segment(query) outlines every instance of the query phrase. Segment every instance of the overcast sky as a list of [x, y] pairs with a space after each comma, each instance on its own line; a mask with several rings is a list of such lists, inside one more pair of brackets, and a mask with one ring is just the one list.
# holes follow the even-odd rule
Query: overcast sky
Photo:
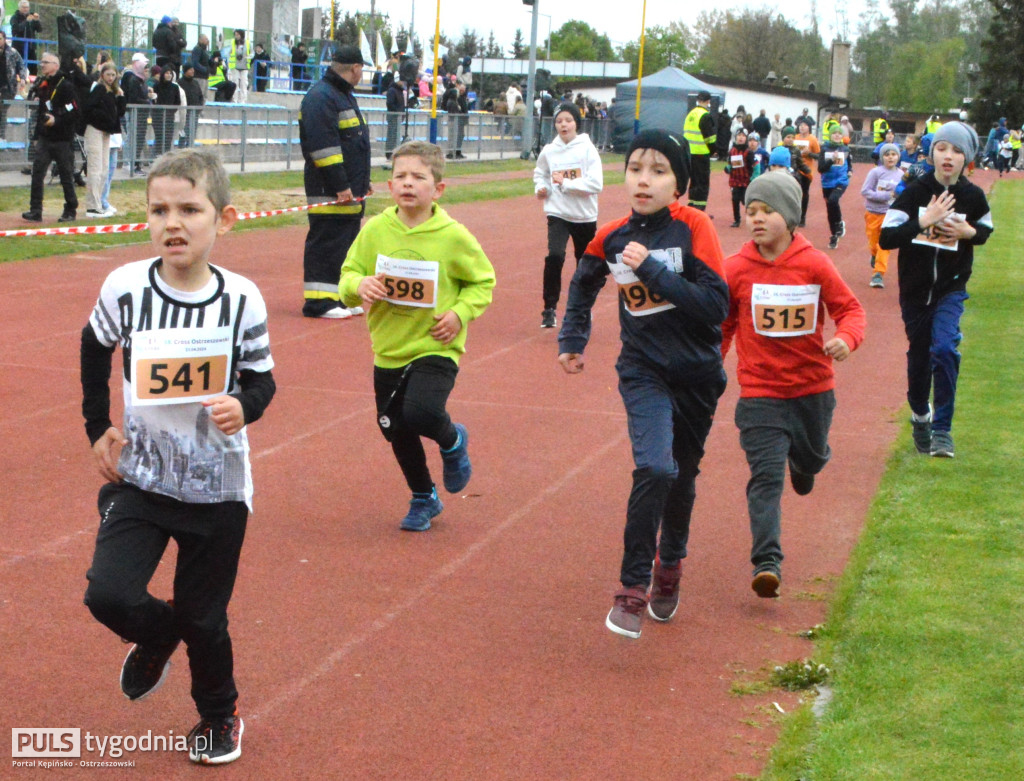
[[[553, 32], [570, 19], [583, 19], [617, 46], [640, 37], [643, 0], [538, 0], [538, 46], [547, 38], [549, 27]], [[473, 29], [486, 40], [492, 29], [498, 42], [507, 52], [517, 28], [522, 29], [524, 41], [529, 44], [531, 9], [519, 0], [440, 0], [441, 31], [452, 38], [459, 38], [464, 28]], [[251, 27], [252, 3], [240, 0], [138, 0], [138, 13], [177, 16], [184, 21], [196, 22], [201, 1], [203, 25]], [[826, 44], [846, 25], [850, 36], [854, 36], [867, 0], [817, 0], [819, 27]], [[376, 0], [376, 11], [388, 14], [395, 27], [404, 22], [407, 26], [415, 10], [414, 27], [418, 36], [433, 36], [437, 0]], [[670, 0], [646, 0], [646, 23], [648, 27], [681, 21], [691, 27], [703, 4]], [[772, 2], [772, 12], [781, 13], [796, 29], [806, 29], [810, 23], [811, 3], [791, 3], [782, 7]], [[770, 4], [754, 0], [719, 0], [713, 7], [724, 9], [764, 8]], [[370, 0], [342, 3], [343, 12], [370, 11]], [[302, 7], [316, 7], [314, 0], [300, 0]], [[330, 8], [325, 0], [321, 8]]]

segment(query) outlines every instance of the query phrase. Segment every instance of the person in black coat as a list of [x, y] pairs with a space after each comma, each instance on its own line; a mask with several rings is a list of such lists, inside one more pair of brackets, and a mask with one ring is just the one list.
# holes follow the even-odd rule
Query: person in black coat
[[407, 107], [406, 100], [406, 85], [404, 81], [395, 79], [389, 86], [386, 93], [386, 108], [387, 134], [385, 144], [385, 156], [389, 161], [397, 144], [400, 137], [400, 124]]
[[60, 62], [56, 54], [46, 51], [40, 57], [39, 77], [34, 85], [37, 99], [32, 176], [29, 211], [22, 213], [23, 219], [38, 222], [42, 220], [44, 179], [52, 161], [56, 162], [65, 199], [63, 211], [58, 221], [65, 222], [76, 220], [78, 203], [74, 180], [74, 150], [73, 143], [79, 111], [76, 91], [72, 84], [60, 70]]
[[208, 36], [201, 33], [198, 37], [196, 46], [192, 49], [190, 61], [194, 68], [194, 77], [204, 95], [207, 88], [207, 83], [211, 70], [209, 46], [209, 40]]
[[308, 55], [304, 44], [301, 41], [291, 48], [291, 63], [292, 61], [291, 76], [292, 82], [291, 89], [295, 91], [305, 91], [309, 85], [306, 73], [305, 65], [308, 60]]
[[185, 41], [177, 27], [177, 22], [169, 16], [163, 16], [153, 34], [152, 43], [156, 53], [155, 63], [162, 70], [169, 68], [174, 71], [176, 77], [181, 64], [181, 53], [186, 46]]
[[265, 92], [269, 83], [270, 67], [270, 55], [261, 43], [256, 43], [254, 47], [254, 54], [252, 60], [252, 66], [254, 73], [254, 89], [258, 92]]
[[205, 103], [205, 98], [203, 87], [195, 76], [196, 67], [191, 63], [187, 61], [183, 67], [181, 79], [179, 85], [186, 95], [186, 104], [191, 108], [187, 109], [184, 131], [178, 141], [178, 147], [191, 147], [196, 138], [199, 118], [201, 114], [201, 108]]
[[108, 174], [111, 135], [121, 133], [120, 119], [126, 111], [126, 99], [117, 81], [117, 67], [110, 60], [99, 66], [97, 81], [93, 82], [84, 102], [83, 113], [85, 128], [85, 147], [89, 161], [86, 196], [86, 217], [91, 218], [110, 216], [103, 208], [103, 195]]
[[464, 159], [461, 149], [467, 121], [468, 103], [465, 84], [451, 81], [442, 98], [442, 107], [448, 114], [448, 132], [449, 150], [446, 156], [449, 159]]
[[[154, 135], [155, 157], [159, 157], [169, 150], [173, 142], [176, 111], [168, 108], [158, 110], [154, 116]], [[181, 92], [174, 79], [175, 75], [172, 67], [161, 69], [154, 67], [154, 76], [158, 79], [155, 86], [156, 98], [156, 105], [161, 106], [181, 106]]]
[[25, 39], [12, 41], [28, 68], [29, 74], [37, 75], [36, 49], [34, 41], [37, 33], [41, 32], [43, 28], [38, 13], [31, 12], [29, 0], [20, 0], [17, 11], [12, 15], [10, 21], [12, 39]]

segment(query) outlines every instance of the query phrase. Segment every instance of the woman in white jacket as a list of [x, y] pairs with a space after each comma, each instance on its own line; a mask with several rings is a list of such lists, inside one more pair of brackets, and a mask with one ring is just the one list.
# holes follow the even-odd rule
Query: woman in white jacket
[[557, 135], [540, 153], [534, 173], [535, 194], [543, 201], [548, 225], [548, 253], [544, 260], [542, 328], [555, 328], [557, 321], [555, 312], [560, 297], [562, 272], [568, 238], [572, 238], [577, 265], [588, 244], [597, 233], [598, 195], [603, 188], [602, 163], [597, 150], [587, 134], [580, 134], [581, 115], [578, 107], [571, 103], [564, 103], [555, 111], [554, 124]]

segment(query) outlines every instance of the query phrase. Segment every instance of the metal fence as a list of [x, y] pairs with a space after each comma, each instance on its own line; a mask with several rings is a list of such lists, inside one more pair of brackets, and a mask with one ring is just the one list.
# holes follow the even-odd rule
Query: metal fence
[[[172, 147], [197, 145], [217, 148], [225, 164], [237, 164], [243, 172], [248, 165], [260, 163], [261, 169], [286, 170], [302, 165], [297, 110], [241, 104], [211, 103], [201, 107], [131, 106], [125, 116], [121, 162], [128, 175], [135, 175], [135, 164], [145, 165]], [[468, 159], [500, 159], [519, 156], [524, 146], [522, 133], [525, 117], [476, 112], [450, 116], [438, 111], [437, 143], [453, 157]], [[406, 113], [392, 113], [368, 107], [362, 111], [370, 130], [372, 158], [380, 158], [404, 140], [430, 140], [430, 113], [413, 110]], [[16, 170], [25, 166], [31, 157], [31, 134], [36, 101], [9, 100], [5, 139], [0, 142], [0, 170]], [[598, 148], [611, 147], [611, 120], [585, 119], [582, 132], [588, 132]], [[554, 137], [553, 119], [548, 116], [535, 123], [536, 132], [531, 148], [535, 152]]]

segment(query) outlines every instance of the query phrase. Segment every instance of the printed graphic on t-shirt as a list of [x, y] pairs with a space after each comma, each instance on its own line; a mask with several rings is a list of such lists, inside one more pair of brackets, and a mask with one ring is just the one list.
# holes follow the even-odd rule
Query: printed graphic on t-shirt
[[393, 304], [414, 307], [431, 308], [435, 307], [440, 264], [436, 261], [393, 258], [378, 253], [376, 262], [375, 273], [384, 275], [382, 280], [387, 292], [384, 300]]
[[[627, 312], [634, 316], [644, 316], [676, 308], [675, 305], [653, 292], [640, 280], [629, 266], [622, 262], [621, 253], [616, 255], [617, 261], [607, 263], [619, 287], [620, 298]], [[681, 247], [650, 249], [648, 257], [662, 263], [671, 271], [678, 273], [683, 272], [683, 257]]]
[[815, 333], [820, 293], [820, 285], [785, 285], [753, 284], [751, 290], [751, 310], [755, 332], [768, 337], [792, 337]]
[[[958, 239], [945, 237], [938, 233], [935, 226], [933, 225], [919, 233], [912, 241], [912, 243], [934, 247], [942, 250], [955, 251], [958, 249]], [[947, 218], [946, 222], [961, 222], [966, 221], [966, 214], [956, 213]], [[926, 207], [919, 207], [918, 212], [919, 221], [926, 211]]]

